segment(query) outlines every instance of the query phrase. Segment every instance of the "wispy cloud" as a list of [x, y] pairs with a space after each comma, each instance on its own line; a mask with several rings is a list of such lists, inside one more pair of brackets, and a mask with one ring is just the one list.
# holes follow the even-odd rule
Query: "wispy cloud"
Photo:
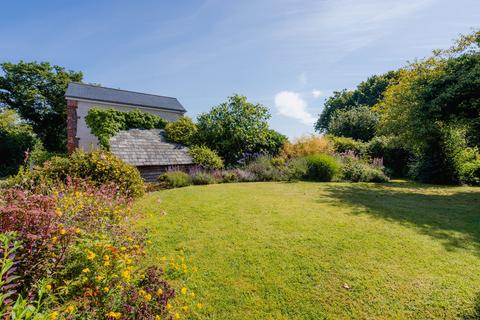
[[277, 109], [279, 114], [288, 117], [298, 120], [304, 124], [311, 125], [317, 120], [306, 110], [307, 106], [307, 102], [301, 98], [300, 94], [290, 91], [281, 91], [275, 95], [275, 105]]
[[311, 93], [314, 98], [318, 98], [323, 95], [323, 92], [317, 89], [313, 89]]

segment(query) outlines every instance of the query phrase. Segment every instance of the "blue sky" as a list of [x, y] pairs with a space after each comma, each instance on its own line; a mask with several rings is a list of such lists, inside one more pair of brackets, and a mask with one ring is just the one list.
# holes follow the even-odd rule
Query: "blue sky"
[[427, 56], [433, 48], [447, 48], [460, 33], [468, 33], [472, 27], [480, 27], [480, 0], [330, 0], [302, 1], [296, 0], [216, 1], [101, 1], [45, 1], [2, 1], [0, 25], [2, 36], [0, 43], [0, 61], [46, 61], [84, 72], [85, 81], [112, 87], [178, 97], [192, 118], [220, 103], [233, 93], [245, 94], [252, 102], [259, 102], [269, 107], [272, 114], [271, 127], [291, 137], [313, 132], [313, 122], [322, 109], [324, 99], [335, 90], [353, 87], [370, 75], [396, 69], [410, 60]]

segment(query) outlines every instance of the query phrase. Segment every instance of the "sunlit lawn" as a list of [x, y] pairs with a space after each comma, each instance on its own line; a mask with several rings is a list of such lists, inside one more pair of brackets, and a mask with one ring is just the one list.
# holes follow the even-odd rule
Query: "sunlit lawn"
[[173, 254], [180, 249], [184, 250], [190, 264], [198, 266], [199, 271], [188, 280], [190, 288], [205, 305], [203, 315], [205, 319], [333, 319], [343, 318], [372, 319], [410, 318], [421, 319], [435, 318], [442, 319], [475, 317], [480, 286], [480, 188], [423, 186], [404, 182], [386, 184], [300, 183], [253, 183], [195, 186], [152, 193], [139, 200], [135, 206], [147, 215], [138, 225], [147, 227], [152, 241], [146, 263], [158, 263], [161, 256]]

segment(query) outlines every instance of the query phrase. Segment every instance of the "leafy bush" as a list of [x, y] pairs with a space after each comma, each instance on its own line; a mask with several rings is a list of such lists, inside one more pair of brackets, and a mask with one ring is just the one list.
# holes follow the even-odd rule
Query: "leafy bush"
[[335, 152], [340, 153], [344, 153], [348, 151], [352, 151], [357, 155], [364, 155], [366, 150], [366, 145], [364, 142], [355, 140], [351, 138], [345, 137], [340, 137], [329, 135], [327, 138], [333, 142]]
[[311, 135], [311, 136], [302, 137], [292, 143], [287, 142], [283, 147], [283, 149], [280, 155], [285, 159], [298, 158], [314, 154], [322, 153], [327, 154], [333, 154], [334, 150], [334, 146], [331, 141], [324, 136]]
[[205, 185], [212, 184], [216, 183], [216, 180], [213, 175], [210, 174], [206, 172], [196, 172], [198, 173], [194, 173], [191, 178], [194, 185]]
[[248, 164], [245, 168], [245, 170], [250, 172], [255, 176], [257, 181], [277, 181], [282, 180], [282, 171], [278, 168], [272, 163], [272, 158], [268, 156], [260, 156], [254, 161]]
[[113, 109], [105, 109], [93, 108], [89, 110], [85, 120], [87, 125], [91, 130], [91, 131], [99, 140], [100, 145], [105, 149], [109, 149], [109, 139], [121, 130], [126, 130], [134, 128], [141, 129], [155, 129], [153, 128], [163, 129], [167, 123], [167, 121], [159, 116], [138, 110], [134, 110], [129, 112], [124, 112]]
[[33, 132], [31, 127], [28, 125], [19, 123], [15, 112], [11, 110], [0, 111], [0, 154], [2, 155], [0, 158], [0, 177], [16, 174], [20, 166], [27, 158], [27, 153], [35, 148], [36, 145], [41, 145], [40, 141]]
[[184, 116], [185, 117], [181, 117], [174, 122], [170, 122], [166, 124], [165, 129], [166, 134], [168, 139], [173, 142], [178, 143], [184, 145], [192, 145], [195, 141], [197, 133], [197, 127], [195, 123], [193, 123], [192, 119]]
[[192, 180], [189, 174], [186, 173], [182, 171], [170, 171], [172, 172], [168, 172], [164, 173], [158, 177], [158, 181], [161, 182], [165, 183], [167, 187], [173, 188], [184, 187], [192, 184]]
[[6, 184], [12, 187], [18, 187], [33, 190], [39, 188], [51, 188], [59, 182], [65, 182], [68, 177], [82, 178], [92, 181], [97, 185], [112, 182], [117, 186], [118, 191], [129, 196], [136, 197], [143, 195], [144, 191], [143, 181], [137, 168], [124, 162], [110, 153], [101, 150], [88, 153], [78, 150], [69, 157], [54, 157], [44, 163], [43, 166], [37, 166], [31, 171], [21, 170], [16, 176], [11, 178]]
[[304, 158], [295, 158], [288, 161], [285, 166], [284, 171], [284, 176], [288, 181], [300, 180], [306, 177], [307, 176], [308, 168], [307, 160], [303, 157]]
[[307, 164], [307, 173], [306, 178], [316, 181], [332, 181], [335, 176], [340, 172], [341, 167], [338, 161], [333, 157], [329, 155], [323, 154], [316, 154], [305, 157]]
[[371, 158], [383, 158], [384, 164], [389, 173], [393, 176], [398, 177], [405, 177], [408, 173], [408, 164], [413, 156], [411, 152], [403, 148], [397, 146], [393, 143], [393, 139], [388, 137], [382, 136], [377, 136], [367, 143], [366, 150], [367, 155]]
[[341, 179], [344, 180], [354, 182], [386, 182], [390, 180], [385, 174], [382, 169], [382, 164], [375, 165], [377, 166], [368, 164], [365, 160], [362, 160], [356, 156], [352, 153], [342, 154], [342, 162]]
[[223, 161], [216, 152], [205, 146], [193, 146], [189, 148], [188, 152], [192, 159], [194, 163], [206, 169], [220, 169], [224, 167]]

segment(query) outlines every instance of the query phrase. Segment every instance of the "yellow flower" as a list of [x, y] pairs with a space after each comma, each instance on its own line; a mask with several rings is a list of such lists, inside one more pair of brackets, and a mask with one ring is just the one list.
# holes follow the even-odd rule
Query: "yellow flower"
[[121, 252], [122, 251], [126, 251], [126, 247], [125, 246], [121, 246], [123, 247], [120, 247]]
[[187, 267], [188, 266], [184, 263], [181, 264], [181, 265], [183, 269], [186, 269]]
[[166, 308], [168, 310], [170, 310], [174, 307], [169, 303], [167, 303]]
[[191, 297], [195, 297], [195, 293], [193, 292], [191, 292], [190, 295]]
[[52, 311], [54, 312], [50, 313], [49, 318], [51, 320], [56, 320], [58, 318], [59, 314], [59, 312], [57, 311]]
[[187, 292], [187, 288], [183, 287], [181, 288], [181, 292], [184, 296]]
[[66, 234], [66, 230], [65, 229], [61, 229], [60, 233], [61, 235], [65, 235]]
[[96, 276], [96, 281], [99, 282], [103, 280], [105, 278], [103, 276], [99, 275], [100, 276]]
[[155, 320], [161, 320], [161, 317], [158, 315], [156, 315], [154, 319]]
[[93, 260], [96, 256], [97, 255], [93, 252], [89, 250], [87, 250], [87, 259], [89, 260]]
[[152, 241], [151, 240], [147, 240], [146, 243], [148, 244], [152, 244]]
[[76, 234], [80, 234], [81, 233], [81, 229], [80, 228], [76, 228], [75, 231]]
[[90, 269], [89, 268], [85, 268], [81, 271], [84, 273], [86, 273], [90, 272]]
[[71, 314], [72, 313], [75, 311], [75, 307], [73, 305], [69, 305], [65, 310], [66, 312]]
[[106, 314], [107, 318], [118, 319], [122, 318], [121, 317], [121, 313], [119, 312], [110, 311], [110, 312]]
[[48, 283], [45, 287], [47, 291], [51, 291], [52, 290], [52, 286], [49, 284]]
[[130, 279], [130, 271], [128, 270], [124, 270], [121, 275], [126, 281], [129, 281]]
[[107, 293], [111, 290], [107, 287], [104, 287], [103, 289], [104, 293]]
[[110, 262], [108, 261], [104, 261], [103, 265], [105, 266], [109, 266], [110, 264]]
[[193, 267], [191, 268], [192, 272], [197, 272], [198, 270], [198, 268], [197, 267]]
[[174, 315], [174, 319], [176, 320], [180, 319], [180, 314], [179, 313], [175, 313]]
[[108, 255], [104, 255], [103, 258], [104, 261], [106, 261], [110, 260], [110, 256]]
[[204, 306], [200, 303], [197, 303], [196, 307], [199, 309], [202, 309], [203, 307]]
[[58, 238], [55, 236], [53, 237], [52, 238], [52, 242], [55, 243], [56, 242]]
[[159, 296], [163, 295], [163, 289], [159, 288], [157, 291], [157, 295]]
[[185, 305], [184, 307], [183, 305], [181, 309], [185, 312], [189, 311], [188, 310], [188, 306]]
[[139, 295], [144, 296], [146, 294], [145, 290], [141, 289], [138, 291]]
[[144, 295], [144, 297], [146, 301], [150, 301], [152, 298], [151, 294], [149, 293], [148, 293]]
[[55, 211], [56, 215], [57, 213], [57, 216], [61, 217], [59, 216], [62, 216], [62, 213], [60, 209], [58, 207]]

